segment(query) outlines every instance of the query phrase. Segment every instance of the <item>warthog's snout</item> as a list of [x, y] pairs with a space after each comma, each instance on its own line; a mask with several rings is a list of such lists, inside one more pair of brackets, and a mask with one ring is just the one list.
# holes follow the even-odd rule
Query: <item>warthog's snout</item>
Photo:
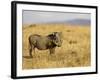
[[55, 42], [56, 46], [61, 47], [62, 43], [62, 41], [58, 42]]
[[61, 47], [62, 43], [60, 44], [56, 45], [59, 47]]

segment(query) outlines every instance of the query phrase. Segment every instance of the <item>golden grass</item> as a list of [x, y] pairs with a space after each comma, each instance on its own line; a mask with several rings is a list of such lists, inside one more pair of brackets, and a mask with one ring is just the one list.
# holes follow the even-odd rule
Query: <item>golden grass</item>
[[[31, 69], [48, 68], [54, 68], [71, 67], [77, 67], [90, 66], [91, 60], [89, 59], [91, 59], [90, 55], [91, 57], [90, 48], [90, 26], [80, 26], [64, 24], [35, 24], [37, 25], [32, 24], [34, 25], [29, 25], [25, 26], [24, 24], [23, 29], [23, 42], [22, 40], [23, 44], [23, 49], [22, 47], [23, 53], [23, 59], [22, 64], [23, 62], [22, 67], [24, 69]], [[36, 52], [35, 55], [33, 51], [33, 58], [29, 58], [26, 56], [29, 56], [28, 47], [28, 38], [30, 34], [39, 34], [44, 36], [49, 34], [53, 32], [62, 32], [63, 36], [63, 42], [61, 47], [57, 47], [56, 50], [55, 54], [51, 55], [50, 55], [48, 50], [41, 50], [43, 51], [36, 49]]]

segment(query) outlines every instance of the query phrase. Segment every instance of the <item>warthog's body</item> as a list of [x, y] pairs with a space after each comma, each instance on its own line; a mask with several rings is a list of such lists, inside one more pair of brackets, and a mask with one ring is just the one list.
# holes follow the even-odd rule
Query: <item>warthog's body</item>
[[55, 53], [55, 48], [56, 46], [60, 47], [62, 43], [61, 34], [61, 32], [55, 32], [51, 34], [46, 36], [43, 36], [35, 34], [29, 36], [29, 44], [30, 48], [29, 49], [30, 57], [32, 57], [32, 51], [33, 49], [35, 54], [35, 48], [39, 49], [40, 50], [44, 50], [49, 49], [50, 53], [50, 54]]

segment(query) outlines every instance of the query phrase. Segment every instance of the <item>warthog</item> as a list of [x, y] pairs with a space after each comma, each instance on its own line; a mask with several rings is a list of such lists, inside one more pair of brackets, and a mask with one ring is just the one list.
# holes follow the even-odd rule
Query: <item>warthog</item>
[[40, 50], [45, 50], [49, 49], [50, 53], [50, 54], [55, 53], [55, 49], [58, 45], [59, 48], [62, 44], [62, 33], [60, 32], [53, 32], [53, 33], [46, 36], [42, 36], [37, 34], [30, 35], [29, 38], [29, 53], [31, 58], [32, 56], [32, 51], [33, 49], [35, 54], [35, 48], [39, 49]]

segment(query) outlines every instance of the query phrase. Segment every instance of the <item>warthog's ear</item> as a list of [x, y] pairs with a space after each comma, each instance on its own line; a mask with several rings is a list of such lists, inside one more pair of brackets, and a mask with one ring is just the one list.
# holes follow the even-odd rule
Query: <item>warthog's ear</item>
[[53, 36], [53, 40], [57, 39], [56, 38], [56, 36], [57, 32], [53, 32], [52, 34]]

